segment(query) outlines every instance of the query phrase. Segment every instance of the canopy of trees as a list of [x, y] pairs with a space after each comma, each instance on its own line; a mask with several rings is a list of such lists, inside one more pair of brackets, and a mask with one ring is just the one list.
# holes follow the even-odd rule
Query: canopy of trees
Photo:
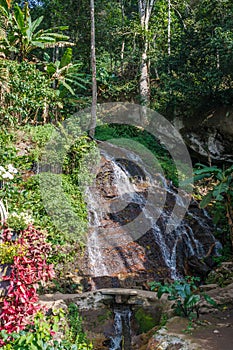
[[[95, 0], [95, 36], [97, 88], [98, 102], [115, 101], [130, 101], [148, 106], [170, 117], [182, 115], [191, 116], [201, 110], [208, 110], [213, 107], [230, 104], [232, 100], [232, 76], [233, 20], [232, 15], [233, 5], [231, 0], [199, 0], [195, 1], [175, 0]], [[23, 122], [39, 122], [49, 120], [64, 119], [75, 111], [91, 104], [92, 89], [91, 78], [91, 16], [90, 1], [84, 0], [74, 1], [48, 0], [38, 1], [32, 0], [28, 2], [22, 1], [0, 0], [0, 90], [1, 105], [0, 116], [5, 120]], [[27, 65], [29, 73], [24, 80], [19, 78]], [[24, 110], [25, 117], [21, 115], [20, 108]]]

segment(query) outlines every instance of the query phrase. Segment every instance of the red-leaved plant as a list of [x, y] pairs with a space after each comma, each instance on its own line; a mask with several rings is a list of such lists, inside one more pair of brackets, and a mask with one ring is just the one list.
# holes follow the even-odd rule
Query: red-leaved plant
[[[24, 329], [26, 325], [32, 322], [32, 316], [41, 308], [38, 304], [38, 297], [37, 290], [40, 282], [45, 282], [54, 277], [53, 265], [46, 264], [46, 260], [51, 250], [50, 244], [46, 242], [44, 234], [39, 231], [31, 225], [25, 230], [21, 231], [18, 237], [13, 244], [17, 244], [21, 247], [18, 255], [14, 257], [14, 261], [12, 265], [10, 276], [5, 276], [4, 279], [9, 280], [10, 284], [7, 291], [7, 296], [5, 297], [1, 307], [0, 322], [0, 330], [5, 330], [9, 333]], [[11, 231], [7, 228], [5, 228], [2, 234], [3, 241], [9, 241], [11, 238]]]

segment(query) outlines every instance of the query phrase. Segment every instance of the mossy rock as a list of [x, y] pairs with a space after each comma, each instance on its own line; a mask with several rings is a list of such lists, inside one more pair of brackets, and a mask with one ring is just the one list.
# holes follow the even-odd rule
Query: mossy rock
[[220, 267], [210, 272], [205, 282], [207, 284], [217, 284], [221, 287], [224, 287], [232, 283], [233, 281], [233, 261], [229, 261], [227, 262], [223, 262]]
[[161, 317], [161, 310], [158, 310], [158, 308], [154, 308], [149, 306], [147, 307], [140, 307], [135, 313], [135, 318], [137, 323], [139, 327], [139, 332], [142, 333], [146, 333], [157, 325], [159, 325]]

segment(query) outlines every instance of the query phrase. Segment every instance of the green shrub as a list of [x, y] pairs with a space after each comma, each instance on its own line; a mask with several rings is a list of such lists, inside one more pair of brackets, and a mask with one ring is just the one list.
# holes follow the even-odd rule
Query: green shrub
[[216, 302], [206, 294], [200, 292], [197, 287], [196, 284], [200, 279], [196, 277], [190, 277], [188, 276], [184, 279], [175, 281], [172, 283], [161, 284], [160, 282], [151, 282], [151, 289], [157, 291], [158, 298], [161, 298], [163, 294], [168, 294], [168, 300], [174, 301], [172, 307], [177, 315], [192, 318], [193, 314], [198, 318], [199, 316], [200, 301], [204, 298], [207, 302], [216, 307]]
[[[1, 331], [0, 334], [1, 339], [0, 342], [3, 350], [92, 350], [93, 348], [91, 343], [87, 340], [86, 335], [81, 328], [81, 323], [82, 321], [76, 309], [73, 305], [70, 305], [68, 315], [62, 310], [58, 310], [49, 316], [45, 316], [42, 312], [38, 312], [33, 321], [33, 324], [29, 325], [25, 330], [18, 332], [11, 333], [10, 335], [5, 331]], [[55, 338], [56, 332], [60, 332], [60, 339]]]
[[215, 223], [223, 221], [223, 217], [225, 214], [225, 220], [228, 224], [228, 230], [222, 230], [222, 232], [225, 236], [224, 238], [225, 242], [229, 239], [231, 243], [231, 249], [233, 253], [233, 211], [232, 207], [233, 199], [233, 165], [226, 168], [222, 168], [215, 166], [207, 166], [200, 164], [196, 164], [199, 168], [195, 170], [195, 175], [194, 180], [196, 181], [205, 180], [205, 184], [208, 185], [208, 192], [202, 199], [200, 203], [200, 207], [204, 208], [211, 204], [213, 205], [214, 209], [212, 210], [215, 215]]
[[3, 242], [5, 243], [0, 243], [0, 260], [1, 264], [9, 264], [13, 263], [14, 257], [17, 256], [18, 256], [20, 250], [20, 246], [9, 242]]
[[[85, 200], [80, 186], [91, 180], [90, 171], [91, 165], [97, 154], [94, 142], [90, 142], [87, 137], [83, 136], [77, 139], [74, 145], [68, 150], [64, 163], [64, 175], [62, 175], [62, 192], [58, 187], [56, 198], [51, 200], [50, 190], [47, 191], [48, 198], [42, 198], [41, 194], [40, 181], [39, 175], [33, 175], [30, 170], [33, 164], [39, 161], [43, 152], [43, 148], [51, 137], [54, 130], [53, 125], [35, 126], [28, 125], [16, 130], [17, 139], [17, 144], [21, 144], [22, 149], [25, 153], [24, 157], [17, 155], [16, 149], [14, 145], [15, 139], [13, 136], [14, 131], [0, 135], [1, 153], [8, 155], [9, 147], [15, 150], [9, 158], [12, 164], [17, 165], [18, 173], [13, 180], [5, 184], [0, 191], [1, 196], [7, 204], [10, 215], [8, 225], [17, 231], [22, 227], [24, 221], [21, 213], [28, 212], [32, 214], [34, 225], [40, 229], [46, 229], [48, 233], [48, 239], [54, 244], [64, 244], [67, 242], [81, 241], [83, 245], [83, 238], [87, 230], [87, 212]], [[50, 177], [51, 186], [56, 185], [56, 175]], [[64, 203], [67, 203], [66, 210], [62, 210]], [[20, 213], [15, 216], [14, 212]], [[48, 203], [45, 209], [45, 203]]]
[[13, 212], [9, 213], [6, 223], [9, 228], [13, 231], [18, 232], [27, 228], [29, 224], [33, 223], [33, 220], [30, 214], [27, 212], [22, 211], [21, 213]]
[[42, 120], [48, 116], [43, 115], [46, 103], [48, 105], [49, 109], [56, 108], [59, 104], [58, 98], [55, 90], [51, 88], [51, 81], [40, 71], [36, 67], [36, 65], [25, 61], [20, 63], [15, 61], [5, 60], [0, 63], [8, 72], [8, 87], [4, 94], [4, 99], [1, 104], [0, 111], [0, 117], [1, 123], [9, 125], [35, 123]]
[[[148, 152], [151, 152], [154, 157], [154, 159], [157, 163], [156, 167], [161, 167], [161, 169], [164, 173], [166, 177], [172, 181], [174, 185], [178, 185], [178, 179], [176, 167], [173, 161], [165, 147], [151, 134], [147, 131], [137, 127], [129, 125], [116, 124], [112, 124], [108, 125], [104, 124], [105, 125], [97, 126], [95, 136], [97, 139], [105, 141], [111, 140], [111, 142], [123, 147], [129, 148], [129, 150], [136, 151], [143, 161], [146, 161], [148, 156]], [[145, 150], [147, 153], [144, 158], [144, 154]]]

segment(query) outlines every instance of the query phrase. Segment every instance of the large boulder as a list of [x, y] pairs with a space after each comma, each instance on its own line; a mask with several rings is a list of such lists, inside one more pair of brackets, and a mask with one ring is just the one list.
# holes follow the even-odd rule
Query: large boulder
[[207, 113], [205, 117], [202, 115], [193, 117], [189, 119], [185, 119], [181, 121], [175, 121], [175, 125], [179, 128], [182, 135], [191, 151], [192, 156], [199, 161], [212, 161], [216, 162], [221, 161], [233, 163], [233, 108], [222, 107]]

